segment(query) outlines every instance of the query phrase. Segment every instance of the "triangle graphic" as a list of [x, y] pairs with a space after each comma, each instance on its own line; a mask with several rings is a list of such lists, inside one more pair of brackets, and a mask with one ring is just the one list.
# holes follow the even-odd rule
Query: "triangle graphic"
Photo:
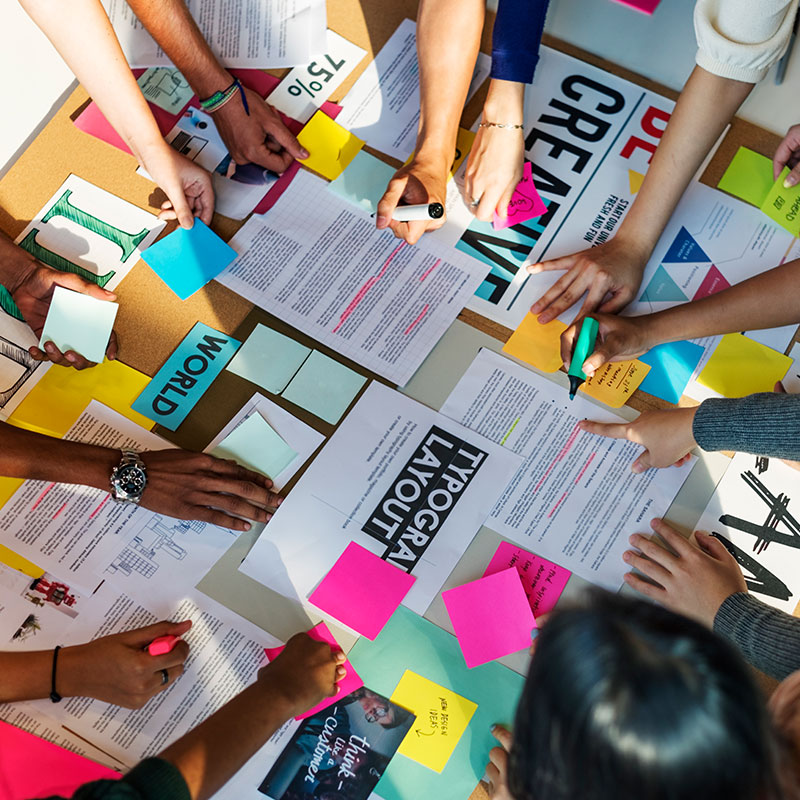
[[653, 277], [645, 290], [640, 297], [640, 302], [675, 302], [688, 301], [688, 297], [680, 288], [662, 265], [659, 265]]
[[711, 295], [724, 289], [730, 288], [730, 284], [713, 263], [706, 276], [692, 299], [697, 300]]
[[679, 232], [663, 259], [663, 263], [701, 263], [706, 262], [711, 263], [711, 259], [707, 255], [685, 228], [682, 226]]
[[646, 175], [631, 170], [629, 170], [629, 183], [631, 192], [634, 196], [640, 189]]

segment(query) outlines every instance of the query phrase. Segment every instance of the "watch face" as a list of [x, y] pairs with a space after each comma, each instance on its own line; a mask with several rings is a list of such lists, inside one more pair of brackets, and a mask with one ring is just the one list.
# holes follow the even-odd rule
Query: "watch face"
[[142, 493], [146, 485], [146, 476], [144, 471], [137, 465], [127, 465], [118, 469], [116, 479], [116, 483], [120, 491], [128, 495], [138, 495]]

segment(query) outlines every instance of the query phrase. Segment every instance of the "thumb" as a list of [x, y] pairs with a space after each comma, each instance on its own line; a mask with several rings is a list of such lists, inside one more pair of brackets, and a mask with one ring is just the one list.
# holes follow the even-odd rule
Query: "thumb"
[[512, 742], [512, 736], [510, 731], [505, 726], [497, 724], [492, 727], [491, 732], [492, 734], [506, 751], [510, 750]]
[[653, 467], [651, 455], [649, 450], [645, 450], [633, 463], [630, 470], [635, 474], [640, 474]]
[[783, 187], [787, 189], [796, 186], [800, 181], [800, 164], [797, 164], [786, 177], [783, 182]]
[[194, 222], [194, 217], [182, 186], [178, 184], [170, 187], [162, 186], [169, 200], [177, 220], [181, 227], [188, 229], [192, 229]]
[[598, 369], [611, 360], [613, 353], [612, 349], [608, 345], [607, 341], [595, 349], [593, 353], [585, 360], [581, 368], [588, 377], [592, 377]]
[[408, 175], [391, 178], [386, 191], [377, 206], [377, 217], [376, 224], [379, 229], [388, 227], [393, 213], [397, 206], [406, 188], [408, 181]]
[[141, 628], [130, 631], [125, 634], [126, 643], [134, 647], [143, 648], [159, 637], [168, 635], [183, 636], [192, 626], [192, 620], [186, 620], [178, 622], [163, 621]]
[[112, 301], [116, 299], [116, 294], [102, 288], [95, 283], [84, 279], [77, 274], [57, 271], [52, 278], [53, 283], [67, 289], [104, 301]]

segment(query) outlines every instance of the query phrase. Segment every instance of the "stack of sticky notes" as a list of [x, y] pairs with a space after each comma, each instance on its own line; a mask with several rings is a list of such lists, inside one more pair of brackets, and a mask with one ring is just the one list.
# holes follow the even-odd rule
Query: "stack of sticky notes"
[[504, 219], [495, 212], [493, 219], [493, 226], [496, 231], [528, 220], [543, 215], [547, 210], [547, 206], [539, 195], [534, 183], [532, 172], [532, 166], [530, 161], [525, 161], [523, 177], [518, 183], [507, 209], [507, 215]]
[[212, 455], [225, 459], [233, 459], [243, 466], [273, 478], [281, 474], [298, 455], [258, 412], [254, 411], [251, 415], [247, 417], [212, 451]]

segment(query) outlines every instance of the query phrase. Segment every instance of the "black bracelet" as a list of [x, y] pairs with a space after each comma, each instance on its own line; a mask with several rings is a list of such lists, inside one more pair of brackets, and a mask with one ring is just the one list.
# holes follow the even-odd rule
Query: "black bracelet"
[[53, 658], [51, 680], [51, 689], [50, 698], [53, 703], [57, 703], [61, 701], [62, 697], [56, 690], [56, 675], [58, 656], [61, 646], [56, 646], [54, 649]]

